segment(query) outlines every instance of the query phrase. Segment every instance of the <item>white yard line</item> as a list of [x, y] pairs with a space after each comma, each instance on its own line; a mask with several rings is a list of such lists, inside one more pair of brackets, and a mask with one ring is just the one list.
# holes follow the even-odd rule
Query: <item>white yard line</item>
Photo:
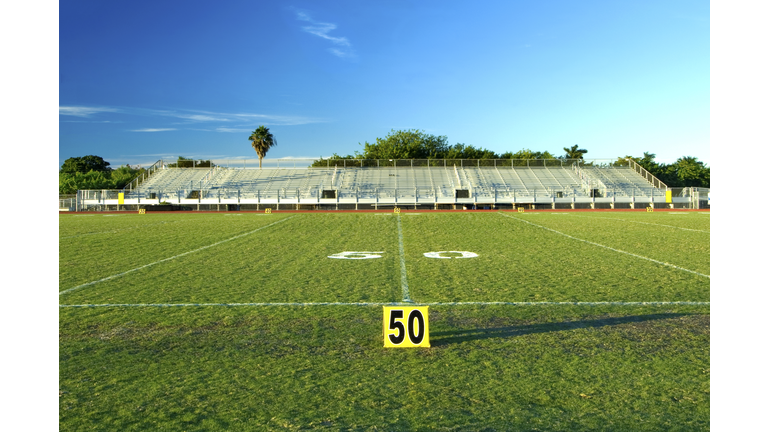
[[151, 263], [114, 275], [84, 284], [59, 292], [60, 295], [82, 288], [102, 282], [123, 276], [129, 273], [143, 269], [157, 264], [175, 259], [187, 255], [201, 251], [251, 234], [279, 223], [295, 217], [296, 216], [291, 216], [285, 219], [281, 219], [268, 225], [261, 227], [249, 232], [242, 234], [190, 251]]
[[709, 275], [704, 274], [668, 263], [663, 262], [639, 255], [613, 248], [586, 240], [574, 237], [556, 230], [532, 223], [522, 219], [502, 213], [500, 213], [502, 216], [510, 218], [559, 234], [569, 238], [607, 249], [612, 251], [629, 255], [638, 258], [650, 261], [662, 265], [688, 272], [703, 277], [710, 278]]
[[400, 216], [398, 213], [397, 218], [398, 239], [399, 243], [399, 253], [401, 272], [401, 284], [403, 295], [403, 302], [413, 302], [410, 298], [405, 263], [404, 250], [402, 229]]
[[211, 307], [215, 306], [222, 307], [281, 307], [330, 306], [395, 306], [399, 305], [448, 306], [476, 305], [480, 306], [499, 305], [522, 306], [667, 306], [686, 305], [709, 306], [710, 302], [683, 301], [673, 302], [659, 301], [637, 302], [509, 302], [423, 302], [402, 301], [404, 302], [313, 302], [303, 303], [299, 302], [249, 303], [164, 303], [124, 304], [78, 304], [74, 305], [60, 304], [59, 308], [85, 308], [108, 307]]
[[671, 228], [684, 230], [691, 231], [701, 232], [709, 234], [711, 232], [707, 231], [694, 229], [685, 228], [674, 226], [646, 222], [634, 221], [617, 218], [602, 217], [598, 216], [593, 216], [575, 215], [573, 216], [595, 219], [604, 219], [615, 220], [633, 223], [652, 225], [667, 227]]

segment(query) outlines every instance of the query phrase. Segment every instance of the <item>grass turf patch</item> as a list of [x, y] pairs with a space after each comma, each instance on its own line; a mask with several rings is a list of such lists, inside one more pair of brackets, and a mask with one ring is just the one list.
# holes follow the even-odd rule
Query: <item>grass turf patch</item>
[[[383, 349], [382, 307], [359, 306], [267, 307], [117, 307], [60, 309], [60, 430], [276, 430], [703, 430], [709, 426], [709, 308], [705, 306], [434, 306], [430, 307], [431, 348], [404, 350]], [[397, 220], [402, 226], [403, 256], [411, 297], [418, 302], [491, 301], [709, 301], [709, 279], [572, 239], [496, 213], [424, 213], [414, 217], [382, 217], [375, 214], [275, 214], [271, 215], [175, 214], [112, 217], [60, 215], [60, 291], [155, 262], [146, 268], [61, 295], [61, 304], [141, 303], [388, 302], [401, 300], [401, 262]], [[650, 225], [646, 222], [708, 230], [708, 217], [692, 215], [671, 216], [660, 213], [617, 214], [623, 221], [531, 213], [510, 215], [580, 238], [655, 259], [686, 258], [684, 264], [709, 274], [708, 234]], [[381, 258], [362, 260], [331, 259], [327, 256], [345, 251], [380, 251]], [[431, 259], [423, 253], [449, 250], [470, 251], [479, 256], [465, 259]]]
[[146, 308], [62, 309], [60, 340], [60, 430], [99, 429], [142, 430], [161, 428], [171, 430], [306, 430], [327, 428], [349, 430], [701, 430], [709, 428], [709, 324], [708, 307], [655, 308], [466, 306], [430, 308], [432, 349], [385, 350], [381, 333], [381, 307], [252, 308]]

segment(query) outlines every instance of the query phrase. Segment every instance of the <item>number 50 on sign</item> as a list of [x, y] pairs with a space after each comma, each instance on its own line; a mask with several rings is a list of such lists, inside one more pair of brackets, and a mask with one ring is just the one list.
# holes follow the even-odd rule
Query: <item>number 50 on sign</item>
[[430, 347], [429, 338], [428, 311], [428, 306], [412, 307], [390, 306], [384, 306], [384, 315], [383, 319], [384, 333], [384, 347], [401, 348], [424, 347]]

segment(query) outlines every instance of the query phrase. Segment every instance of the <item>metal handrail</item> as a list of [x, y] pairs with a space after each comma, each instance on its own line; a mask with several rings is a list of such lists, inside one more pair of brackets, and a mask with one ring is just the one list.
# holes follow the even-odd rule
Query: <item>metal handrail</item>
[[629, 166], [637, 172], [647, 180], [652, 186], [660, 189], [662, 188], [666, 190], [669, 187], [645, 169], [640, 165], [633, 160], [629, 158]]
[[[124, 194], [127, 187], [129, 189], [129, 193], [138, 188], [138, 185], [143, 182], [150, 177], [151, 174], [155, 172], [158, 168], [158, 164], [162, 165], [163, 162], [162, 159], [156, 162], [151, 166], [144, 172], [139, 175], [125, 186], [121, 189]], [[134, 182], [136, 182], [136, 187], [132, 187]]]

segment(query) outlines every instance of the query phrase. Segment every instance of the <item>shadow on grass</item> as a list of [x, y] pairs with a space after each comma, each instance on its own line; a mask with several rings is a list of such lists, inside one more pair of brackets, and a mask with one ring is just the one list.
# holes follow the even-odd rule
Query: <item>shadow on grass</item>
[[433, 347], [463, 342], [493, 338], [504, 338], [539, 333], [544, 333], [585, 328], [594, 328], [631, 323], [640, 323], [649, 321], [667, 319], [691, 315], [687, 313], [664, 313], [660, 314], [638, 315], [621, 317], [553, 323], [537, 324], [467, 330], [430, 332], [430, 343]]

